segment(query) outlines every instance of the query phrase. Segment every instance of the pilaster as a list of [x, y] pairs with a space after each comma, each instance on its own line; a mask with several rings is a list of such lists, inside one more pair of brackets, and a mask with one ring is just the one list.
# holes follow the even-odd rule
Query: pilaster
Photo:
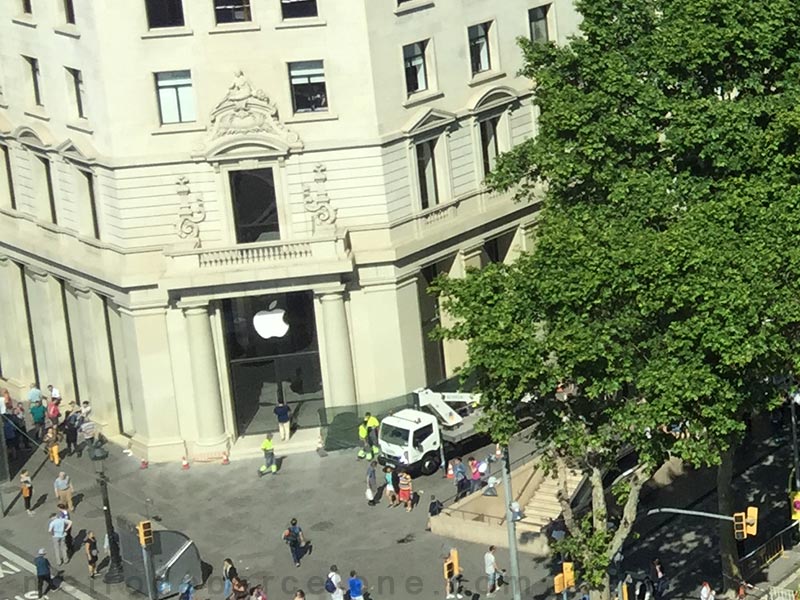
[[335, 407], [348, 406], [356, 404], [356, 395], [352, 353], [343, 291], [318, 293], [318, 297], [322, 311], [322, 320], [324, 331], [324, 340], [328, 387], [325, 394], [325, 407]]
[[3, 307], [3, 317], [0, 321], [0, 360], [4, 377], [11, 383], [20, 388], [26, 388], [36, 380], [36, 372], [25, 301], [25, 293], [22, 276], [22, 271], [19, 265], [5, 256], [0, 256], [0, 303]]

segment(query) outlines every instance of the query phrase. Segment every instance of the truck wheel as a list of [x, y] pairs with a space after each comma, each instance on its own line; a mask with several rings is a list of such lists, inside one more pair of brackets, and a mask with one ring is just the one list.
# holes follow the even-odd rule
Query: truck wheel
[[421, 462], [420, 472], [424, 475], [430, 475], [436, 472], [440, 465], [440, 459], [438, 455], [432, 454], [424, 456]]

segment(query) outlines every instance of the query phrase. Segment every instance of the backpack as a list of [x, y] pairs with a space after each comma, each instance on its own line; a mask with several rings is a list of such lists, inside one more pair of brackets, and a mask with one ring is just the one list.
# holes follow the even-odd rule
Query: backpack
[[336, 592], [337, 588], [331, 577], [329, 576], [326, 580], [324, 586], [325, 591], [332, 594]]
[[298, 527], [290, 527], [285, 530], [283, 534], [283, 538], [288, 544], [293, 545], [298, 545], [299, 541]]

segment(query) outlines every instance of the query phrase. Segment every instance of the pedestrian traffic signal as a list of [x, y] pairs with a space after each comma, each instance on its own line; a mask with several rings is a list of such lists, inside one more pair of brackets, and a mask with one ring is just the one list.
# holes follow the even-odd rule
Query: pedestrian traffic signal
[[575, 586], [574, 563], [570, 562], [565, 562], [561, 564], [564, 577], [564, 586], [567, 588], [571, 588]]
[[791, 506], [791, 516], [792, 520], [800, 520], [800, 492], [796, 491], [791, 494], [790, 498]]
[[151, 545], [153, 542], [153, 536], [152, 525], [150, 521], [142, 521], [137, 524], [137, 529], [139, 541], [141, 546], [145, 547]]
[[566, 587], [564, 582], [565, 578], [563, 573], [554, 576], [554, 590], [555, 594], [560, 594], [565, 591]]
[[734, 513], [733, 517], [734, 525], [734, 534], [736, 540], [743, 540], [747, 537], [746, 526], [746, 513], [742, 512]]
[[753, 537], [757, 535], [758, 507], [750, 506], [747, 508], [746, 519], [746, 535], [749, 537]]

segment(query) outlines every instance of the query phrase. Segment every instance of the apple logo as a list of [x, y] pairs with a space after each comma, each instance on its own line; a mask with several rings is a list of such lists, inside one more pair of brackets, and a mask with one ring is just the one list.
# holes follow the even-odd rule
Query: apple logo
[[253, 318], [253, 325], [258, 335], [264, 339], [268, 339], [274, 337], [282, 337], [289, 331], [289, 325], [284, 321], [285, 310], [275, 308], [278, 301], [272, 301], [267, 310], [262, 310], [255, 314]]

